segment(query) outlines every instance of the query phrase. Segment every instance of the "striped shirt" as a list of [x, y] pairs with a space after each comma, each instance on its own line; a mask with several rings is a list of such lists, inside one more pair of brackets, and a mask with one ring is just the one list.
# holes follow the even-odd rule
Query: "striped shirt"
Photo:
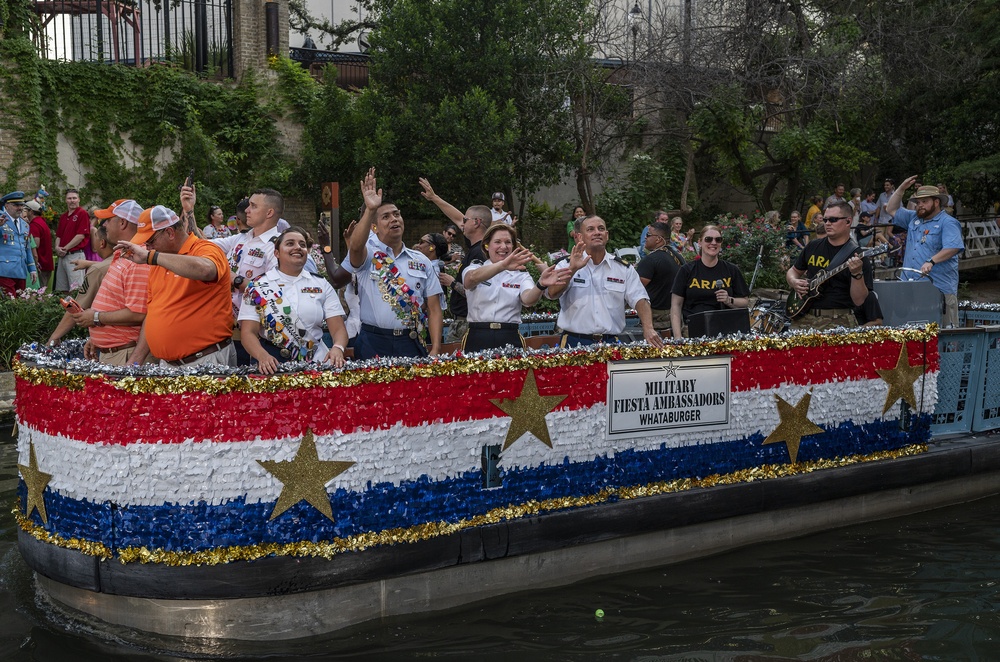
[[[120, 251], [116, 251], [109, 268], [92, 304], [93, 310], [100, 312], [118, 311], [124, 308], [136, 313], [146, 313], [148, 304], [148, 281], [150, 266], [141, 265], [120, 257]], [[96, 346], [102, 348], [111, 348], [137, 342], [141, 326], [112, 326], [90, 327], [90, 338]]]

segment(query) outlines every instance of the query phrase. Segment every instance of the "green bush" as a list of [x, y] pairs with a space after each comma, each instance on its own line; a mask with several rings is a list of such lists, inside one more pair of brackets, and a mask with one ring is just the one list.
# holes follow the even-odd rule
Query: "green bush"
[[[35, 341], [45, 342], [64, 314], [59, 297], [42, 292], [26, 290], [20, 293], [17, 298], [0, 297], [0, 371], [9, 371], [15, 353], [21, 345]], [[64, 338], [82, 337], [84, 333], [83, 329], [75, 328]]]
[[785, 249], [786, 233], [784, 229], [775, 229], [766, 222], [762, 216], [756, 215], [751, 219], [746, 216], [729, 213], [715, 217], [712, 222], [719, 227], [723, 238], [723, 247], [721, 258], [738, 265], [748, 285], [753, 274], [760, 247], [764, 247], [761, 257], [762, 267], [755, 284], [755, 288], [788, 289], [785, 274], [792, 258], [789, 252]]
[[596, 212], [606, 223], [609, 233], [609, 250], [637, 246], [643, 228], [652, 221], [652, 211], [660, 209], [668, 210], [676, 205], [672, 201], [671, 192], [678, 191], [683, 180], [683, 165], [663, 165], [648, 154], [636, 154], [629, 159], [627, 173], [609, 183], [596, 199]]

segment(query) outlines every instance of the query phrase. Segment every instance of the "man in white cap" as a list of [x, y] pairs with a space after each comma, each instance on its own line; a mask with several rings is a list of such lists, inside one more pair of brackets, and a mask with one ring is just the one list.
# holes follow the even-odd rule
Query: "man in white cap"
[[943, 210], [949, 196], [934, 186], [920, 186], [910, 199], [915, 203], [915, 210], [900, 209], [903, 193], [915, 183], [916, 175], [903, 181], [890, 198], [885, 209], [892, 217], [893, 228], [888, 228], [891, 236], [894, 227], [907, 232], [903, 268], [900, 276], [902, 280], [912, 280], [926, 276], [944, 295], [944, 313], [941, 326], [953, 327], [958, 325], [957, 291], [958, 287], [958, 255], [965, 249], [960, 222]]
[[[129, 365], [137, 346], [141, 328], [146, 316], [148, 301], [148, 286], [150, 266], [136, 263], [126, 258], [120, 248], [115, 250], [106, 274], [90, 307], [73, 315], [76, 325], [89, 329], [90, 336], [84, 347], [84, 356], [112, 365]], [[130, 242], [141, 245], [150, 239], [153, 233], [150, 217], [135, 200], [121, 199], [104, 209], [95, 211], [94, 215], [102, 220], [110, 245], [118, 246], [120, 242]]]
[[29, 244], [30, 231], [28, 223], [20, 217], [25, 204], [23, 191], [14, 191], [0, 198], [0, 262], [0, 291], [4, 291], [12, 297], [16, 295], [16, 290], [24, 289], [29, 281], [33, 284], [37, 283], [37, 270]]
[[[178, 367], [205, 364], [236, 365], [236, 355], [232, 340], [233, 325], [230, 268], [223, 251], [213, 243], [193, 235], [178, 215], [168, 208], [159, 205], [142, 213], [150, 220], [153, 234], [143, 243], [120, 241], [118, 245], [136, 264], [150, 264], [148, 310], [135, 351], [132, 355], [132, 363], [141, 363], [151, 354], [160, 359], [160, 364]], [[184, 186], [181, 190], [181, 203], [185, 216], [193, 211], [195, 203], [194, 187]]]
[[492, 217], [492, 222], [502, 222], [514, 226], [517, 222], [517, 218], [512, 216], [511, 214], [503, 209], [505, 202], [505, 195], [501, 192], [495, 192], [492, 197], [492, 207], [491, 211]]

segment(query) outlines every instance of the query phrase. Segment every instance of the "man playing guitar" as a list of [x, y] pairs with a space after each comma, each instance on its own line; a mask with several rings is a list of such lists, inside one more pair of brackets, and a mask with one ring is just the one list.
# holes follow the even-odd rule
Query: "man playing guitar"
[[[786, 274], [788, 284], [800, 298], [806, 300], [807, 311], [794, 317], [790, 328], [824, 330], [841, 326], [849, 327], [858, 326], [853, 310], [864, 303], [872, 286], [873, 273], [870, 260], [852, 254], [858, 251], [855, 243], [850, 255], [840, 252], [851, 240], [851, 224], [853, 217], [853, 210], [847, 202], [834, 202], [824, 210], [822, 219], [826, 230], [825, 237], [811, 241], [799, 255]], [[822, 272], [830, 271], [846, 263], [847, 268], [825, 281], [818, 291], [810, 291], [810, 282]]]

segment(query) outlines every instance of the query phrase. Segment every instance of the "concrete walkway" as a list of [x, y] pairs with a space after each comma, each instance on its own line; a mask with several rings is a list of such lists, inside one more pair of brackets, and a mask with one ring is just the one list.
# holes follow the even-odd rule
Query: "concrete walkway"
[[15, 386], [14, 373], [10, 372], [0, 372], [0, 420], [4, 420], [9, 417], [13, 418], [13, 405], [15, 394]]

